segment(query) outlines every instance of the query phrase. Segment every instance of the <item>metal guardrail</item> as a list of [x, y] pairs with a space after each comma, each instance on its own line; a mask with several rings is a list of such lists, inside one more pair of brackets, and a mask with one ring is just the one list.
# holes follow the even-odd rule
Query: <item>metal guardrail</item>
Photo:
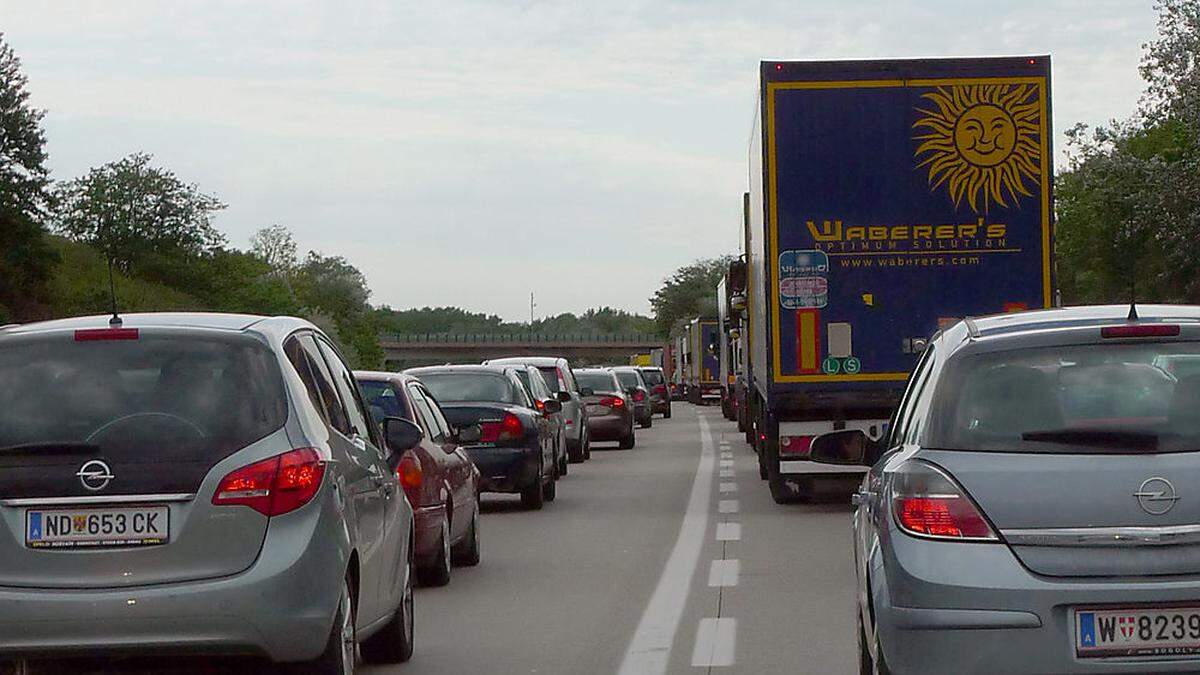
[[380, 342], [394, 344], [493, 344], [497, 343], [534, 344], [583, 345], [613, 343], [658, 345], [664, 341], [655, 334], [539, 334], [517, 333], [479, 334], [380, 334]]

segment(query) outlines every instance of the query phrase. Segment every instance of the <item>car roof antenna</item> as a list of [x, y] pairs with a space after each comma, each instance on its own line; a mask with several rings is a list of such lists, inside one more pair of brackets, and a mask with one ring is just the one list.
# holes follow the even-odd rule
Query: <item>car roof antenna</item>
[[112, 315], [109, 321], [110, 328], [118, 328], [122, 326], [123, 322], [118, 313], [112, 257], [108, 254], [107, 260], [110, 296]]
[[1127, 322], [1135, 322], [1139, 321], [1139, 317], [1136, 306], [1136, 278], [1131, 278], [1130, 283], [1130, 306], [1129, 313], [1127, 317]]

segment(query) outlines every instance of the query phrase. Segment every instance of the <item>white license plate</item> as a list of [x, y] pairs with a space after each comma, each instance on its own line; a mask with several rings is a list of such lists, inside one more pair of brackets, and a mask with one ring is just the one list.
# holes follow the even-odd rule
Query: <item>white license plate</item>
[[1075, 609], [1076, 627], [1076, 652], [1079, 657], [1128, 657], [1147, 656], [1200, 655], [1200, 606], [1187, 607], [1108, 609]]
[[169, 539], [169, 509], [165, 506], [128, 507], [30, 510], [26, 511], [26, 546], [33, 548], [63, 548], [164, 545]]
[[610, 407], [599, 405], [587, 405], [587, 411], [589, 415], [601, 416], [608, 415], [611, 411]]

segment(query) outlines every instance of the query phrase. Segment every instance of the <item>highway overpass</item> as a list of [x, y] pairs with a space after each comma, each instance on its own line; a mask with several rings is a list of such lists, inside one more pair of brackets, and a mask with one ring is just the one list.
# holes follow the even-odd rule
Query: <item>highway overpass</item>
[[506, 356], [535, 355], [561, 355], [579, 365], [602, 364], [627, 364], [631, 355], [645, 352], [663, 345], [663, 340], [652, 334], [604, 335], [473, 334], [386, 334], [379, 337], [384, 352], [387, 369], [394, 370], [417, 366], [450, 363], [477, 363], [485, 359]]

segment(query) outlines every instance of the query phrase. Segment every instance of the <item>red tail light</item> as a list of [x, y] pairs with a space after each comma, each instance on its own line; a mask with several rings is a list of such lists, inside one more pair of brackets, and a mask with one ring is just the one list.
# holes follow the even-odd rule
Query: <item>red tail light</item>
[[918, 461], [908, 461], [896, 473], [892, 489], [893, 513], [901, 529], [911, 534], [931, 538], [958, 540], [995, 541], [997, 537], [982, 513], [965, 492], [945, 473], [932, 465]]
[[780, 436], [779, 451], [781, 456], [785, 455], [792, 456], [807, 457], [810, 453], [810, 448], [813, 436]]
[[645, 400], [645, 392], [639, 389], [633, 393], [633, 402], [641, 402]]
[[653, 389], [654, 393], [666, 395], [667, 391], [667, 387], [661, 383], [660, 385], [656, 385]]
[[412, 452], [403, 454], [397, 469], [397, 473], [400, 483], [411, 503], [415, 505], [419, 503], [418, 499], [423, 480], [423, 471], [419, 461]]
[[320, 488], [325, 470], [325, 463], [313, 448], [300, 448], [235, 470], [222, 479], [212, 499], [213, 505], [245, 505], [269, 517], [285, 514], [302, 507], [312, 499]]
[[76, 330], [74, 334], [75, 342], [104, 341], [127, 340], [139, 340], [139, 329], [135, 328], [103, 328], [101, 329], [86, 329]]
[[485, 421], [480, 424], [482, 431], [480, 441], [489, 443], [520, 438], [524, 432], [524, 428], [520, 419], [512, 413], [506, 413], [502, 419]]
[[1131, 338], [1154, 337], [1174, 337], [1180, 335], [1181, 329], [1179, 325], [1165, 324], [1134, 324], [1128, 325], [1102, 327], [1101, 332], [1102, 338]]
[[602, 398], [599, 402], [599, 405], [617, 409], [622, 408], [625, 404], [624, 398], [619, 397], [610, 396]]

